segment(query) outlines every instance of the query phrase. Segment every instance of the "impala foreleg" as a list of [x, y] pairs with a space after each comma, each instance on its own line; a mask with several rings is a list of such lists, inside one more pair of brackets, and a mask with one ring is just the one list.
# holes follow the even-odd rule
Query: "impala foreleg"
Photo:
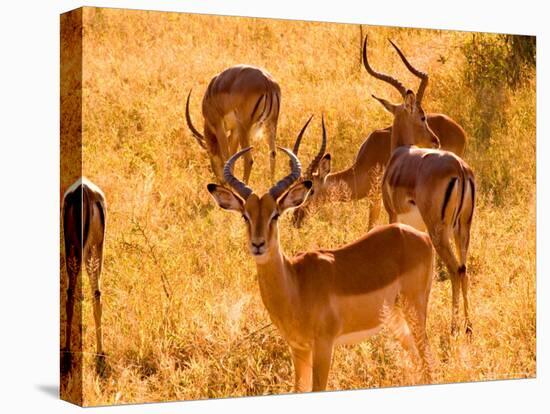
[[224, 127], [221, 122], [216, 128], [216, 133], [215, 133], [218, 145], [220, 155], [224, 162], [230, 157], [229, 150], [230, 150], [229, 145], [229, 140], [226, 132]]
[[276, 123], [274, 127], [269, 128], [267, 135], [269, 150], [270, 168], [271, 180], [273, 180], [275, 176], [276, 160], [276, 129]]
[[102, 246], [92, 245], [86, 259], [86, 268], [90, 281], [90, 286], [93, 299], [93, 310], [96, 333], [96, 372], [100, 375], [104, 373], [105, 367], [105, 355], [103, 351], [102, 326], [102, 309], [100, 285], [100, 278], [102, 262]]
[[[382, 192], [382, 202], [385, 209], [388, 215], [389, 220], [389, 224], [392, 224], [397, 222], [398, 221], [398, 217], [396, 212], [395, 212], [393, 208], [390, 199], [389, 192], [387, 189]], [[383, 189], [384, 190], [384, 186]]]
[[[245, 153], [243, 157], [244, 167], [244, 172], [243, 181], [248, 184], [252, 167], [254, 161], [252, 156], [252, 152], [248, 151], [250, 152]], [[236, 131], [236, 133], [242, 149], [246, 148], [250, 146], [250, 130], [246, 130], [240, 126]]]
[[295, 378], [294, 388], [295, 392], [309, 392], [312, 388], [312, 351], [308, 349], [303, 349], [291, 348]]
[[380, 215], [381, 207], [382, 202], [380, 198], [375, 196], [371, 201], [369, 208], [369, 215], [368, 230], [371, 230], [378, 221]]
[[313, 382], [312, 391], [322, 391], [326, 389], [328, 380], [328, 376], [332, 360], [333, 348], [334, 345], [333, 340], [326, 338], [321, 338], [316, 340], [314, 344], [312, 357], [313, 359], [313, 370], [312, 374], [313, 378]]
[[229, 140], [229, 152], [231, 155], [237, 152], [241, 143], [237, 132], [233, 130], [230, 134], [228, 138]]
[[210, 160], [212, 170], [220, 183], [224, 183], [223, 173], [223, 169], [225, 161], [220, 150], [220, 146], [215, 134], [209, 128], [205, 127], [205, 140]]

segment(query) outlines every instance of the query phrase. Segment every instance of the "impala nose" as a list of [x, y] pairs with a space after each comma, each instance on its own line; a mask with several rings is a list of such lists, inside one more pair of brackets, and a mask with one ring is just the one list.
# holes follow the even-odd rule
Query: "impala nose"
[[262, 255], [265, 249], [265, 240], [260, 240], [262, 241], [251, 241], [252, 249], [252, 254], [257, 255]]

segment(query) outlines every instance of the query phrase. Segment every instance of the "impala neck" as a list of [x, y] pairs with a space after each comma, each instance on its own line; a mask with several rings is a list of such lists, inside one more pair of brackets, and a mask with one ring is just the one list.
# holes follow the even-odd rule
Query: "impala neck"
[[410, 127], [407, 122], [403, 119], [401, 115], [396, 115], [393, 123], [391, 135], [391, 149], [392, 153], [396, 148], [403, 146], [409, 146], [414, 145], [414, 140], [411, 139], [411, 135]]
[[[354, 165], [344, 170], [327, 175], [326, 180], [326, 187], [327, 197], [330, 193], [330, 199], [333, 201], [346, 201], [359, 199], [367, 195], [370, 190], [370, 181], [365, 179], [365, 175], [369, 172], [356, 169]], [[337, 191], [341, 189], [344, 191]]]
[[275, 324], [279, 321], [283, 319], [293, 311], [290, 305], [293, 289], [293, 284], [291, 276], [291, 266], [285, 255], [281, 252], [278, 240], [275, 246], [266, 252], [267, 257], [260, 261], [256, 260], [258, 279], [262, 300], [272, 319]]

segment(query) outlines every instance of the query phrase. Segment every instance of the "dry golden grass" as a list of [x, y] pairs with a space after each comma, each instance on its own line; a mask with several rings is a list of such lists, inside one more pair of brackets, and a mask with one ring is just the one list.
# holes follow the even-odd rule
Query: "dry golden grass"
[[[185, 98], [190, 88], [194, 88], [191, 111], [196, 124], [201, 125], [200, 100], [210, 78], [228, 66], [242, 62], [264, 67], [280, 82], [283, 95], [278, 137], [279, 145], [289, 146], [310, 113], [317, 117], [305, 136], [300, 157], [307, 163], [320, 141], [320, 113], [325, 113], [334, 168], [347, 167], [370, 130], [388, 125], [392, 120], [371, 97], [371, 93], [397, 101], [395, 90], [367, 76], [359, 61], [360, 30], [357, 25], [299, 22], [116, 10], [84, 9], [83, 173], [103, 189], [109, 203], [104, 271], [102, 277], [104, 344], [111, 370], [106, 380], [96, 376], [94, 369], [95, 336], [88, 282], [84, 277], [84, 404], [90, 405], [285, 393], [292, 391], [292, 366], [287, 346], [270, 321], [259, 296], [254, 265], [245, 248], [245, 230], [240, 218], [217, 209], [209, 198], [205, 185], [213, 180], [207, 157], [188, 132], [184, 122]], [[465, 159], [472, 165], [480, 185], [469, 260], [474, 331], [472, 342], [463, 337], [450, 338], [450, 282], [434, 280], [428, 319], [428, 331], [434, 359], [435, 379], [437, 383], [532, 377], [536, 374], [535, 235], [535, 75], [514, 92], [506, 88], [499, 107], [483, 108], [501, 115], [491, 126], [490, 142], [481, 143], [473, 133], [480, 112], [474, 91], [461, 84], [465, 60], [460, 46], [472, 36], [466, 33], [363, 26], [369, 34], [372, 65], [393, 74], [415, 89], [416, 83], [385, 40], [390, 36], [404, 49], [412, 61], [431, 75], [424, 107], [431, 111], [442, 111], [457, 119], [471, 136]], [[329, 390], [407, 385], [418, 382], [418, 373], [392, 336], [384, 333], [359, 345], [337, 348], [329, 380]], [[280, 220], [282, 249], [288, 254], [319, 247], [336, 247], [365, 233], [368, 220], [368, 201], [323, 205], [299, 230], [292, 228], [288, 214]], [[267, 143], [258, 141], [251, 183], [260, 192], [269, 187]], [[284, 173], [288, 162], [279, 155], [278, 176]], [[164, 294], [162, 277], [168, 280], [171, 300]]]

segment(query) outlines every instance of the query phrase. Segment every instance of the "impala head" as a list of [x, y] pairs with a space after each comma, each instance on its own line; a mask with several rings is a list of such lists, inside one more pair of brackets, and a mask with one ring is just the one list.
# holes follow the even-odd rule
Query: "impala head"
[[404, 142], [405, 145], [416, 145], [424, 147], [440, 148], [440, 143], [438, 138], [428, 126], [425, 113], [421, 105], [421, 101], [428, 82], [428, 75], [418, 70], [412, 66], [406, 58], [401, 50], [390, 40], [391, 44], [394, 48], [409, 71], [422, 80], [416, 96], [410, 89], [408, 91], [401, 82], [392, 76], [375, 71], [369, 64], [367, 52], [368, 41], [368, 36], [365, 36], [363, 47], [363, 61], [366, 71], [372, 76], [389, 84], [395, 88], [403, 98], [404, 102], [402, 105], [395, 105], [373, 95], [388, 111], [394, 115], [394, 127], [397, 125], [406, 129], [409, 134], [406, 136], [412, 139], [408, 142]]
[[[312, 186], [309, 195], [302, 205], [294, 210], [293, 217], [293, 223], [296, 228], [300, 227], [307, 214], [309, 207], [326, 196], [327, 190], [326, 179], [331, 170], [331, 157], [330, 153], [325, 153], [327, 140], [326, 130], [323, 115], [322, 120], [322, 142], [319, 151], [308, 167], [304, 175], [303, 180], [307, 180], [312, 182]], [[301, 140], [302, 130], [294, 146], [294, 154], [298, 154], [299, 147]], [[312, 118], [311, 116], [304, 128], [308, 125]]]
[[291, 164], [291, 173], [277, 183], [266, 193], [260, 196], [233, 175], [233, 167], [236, 160], [241, 156], [253, 148], [249, 147], [233, 155], [226, 163], [224, 169], [224, 176], [226, 183], [232, 188], [228, 188], [215, 184], [208, 184], [207, 188], [216, 202], [221, 208], [233, 211], [241, 214], [247, 228], [249, 251], [258, 263], [263, 263], [268, 260], [271, 254], [277, 252], [279, 248], [278, 229], [278, 218], [286, 210], [300, 206], [307, 197], [312, 185], [311, 180], [299, 181], [301, 173], [301, 165], [298, 159], [290, 150], [279, 147], [281, 151], [285, 152], [290, 158]]
[[399, 105], [391, 103], [384, 99], [372, 95], [376, 100], [382, 104], [387, 111], [394, 115], [394, 120], [392, 130], [392, 140], [394, 135], [399, 136], [401, 140], [397, 145], [417, 145], [423, 147], [440, 148], [440, 142], [436, 134], [430, 128], [427, 122], [426, 115], [424, 111], [417, 101], [413, 91], [408, 90], [405, 96], [404, 103]]

